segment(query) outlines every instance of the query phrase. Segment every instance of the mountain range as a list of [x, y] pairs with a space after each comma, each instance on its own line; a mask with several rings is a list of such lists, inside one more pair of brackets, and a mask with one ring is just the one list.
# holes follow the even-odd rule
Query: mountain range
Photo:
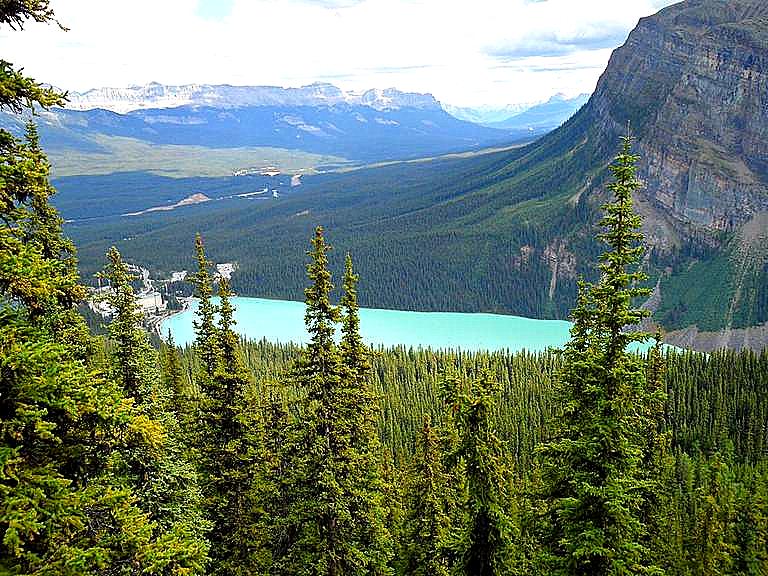
[[[43, 145], [55, 153], [71, 156], [80, 153], [112, 155], [124, 139], [154, 145], [193, 146], [215, 149], [268, 148], [302, 152], [335, 157], [338, 162], [361, 163], [428, 156], [507, 145], [513, 142], [532, 138], [530, 132], [491, 128], [457, 119], [443, 110], [438, 101], [428, 94], [405, 93], [394, 89], [370, 90], [358, 93], [344, 92], [331, 84], [318, 84], [297, 88], [214, 86], [205, 85], [167, 86], [153, 83], [146, 86], [123, 89], [105, 88], [70, 94], [68, 108], [39, 111], [36, 117]], [[3, 111], [0, 115], [0, 126], [17, 133], [23, 132], [25, 119]], [[264, 156], [255, 149], [252, 156]], [[233, 172], [242, 166], [232, 165]], [[119, 154], [114, 163], [120, 164]]]
[[588, 101], [589, 94], [581, 94], [574, 97], [568, 97], [559, 92], [546, 101], [526, 104], [512, 105], [500, 108], [485, 107], [475, 108], [463, 108], [443, 105], [444, 109], [457, 118], [485, 126], [509, 131], [515, 134], [528, 134], [532, 136], [539, 136], [558, 127], [571, 117], [583, 105]]
[[[218, 149], [267, 147], [333, 156], [342, 162], [360, 163], [438, 155], [529, 141], [558, 126], [578, 109], [586, 97], [568, 99], [558, 95], [546, 102], [505, 113], [498, 125], [481, 125], [469, 121], [451, 114], [430, 94], [408, 93], [391, 88], [349, 92], [327, 83], [317, 83], [297, 88], [257, 86], [201, 85], [168, 86], [154, 82], [147, 85], [124, 88], [102, 88], [68, 93], [68, 107], [39, 112], [36, 118], [45, 148], [60, 153], [115, 154], [115, 142], [104, 139], [125, 138], [154, 145], [199, 146]], [[24, 120], [8, 113], [0, 113], [0, 125], [17, 133], [23, 132]]]
[[457, 106], [446, 103], [440, 103], [445, 111], [459, 119], [483, 125], [506, 120], [542, 103], [541, 101], [537, 101], [499, 106]]
[[494, 128], [515, 132], [526, 130], [531, 134], [540, 135], [557, 128], [577, 112], [589, 99], [590, 94], [582, 94], [572, 98], [568, 98], [561, 94], [557, 94], [547, 101], [530, 107], [503, 120], [491, 122], [484, 122], [483, 125]]
[[69, 92], [66, 109], [83, 111], [101, 109], [123, 114], [139, 110], [176, 108], [189, 106], [230, 110], [240, 108], [263, 107], [328, 107], [344, 105], [369, 107], [379, 111], [389, 111], [407, 108], [436, 111], [442, 109], [457, 119], [485, 126], [507, 130], [527, 130], [539, 133], [544, 129], [553, 130], [576, 112], [588, 99], [588, 93], [569, 98], [562, 94], [556, 94], [546, 101], [512, 104], [500, 107], [459, 107], [439, 102], [431, 94], [402, 92], [394, 88], [345, 91], [329, 83], [316, 83], [296, 88], [287, 88], [268, 86], [240, 86], [197, 84], [173, 86], [152, 82], [146, 85], [123, 88], [96, 88], [83, 92]]
[[440, 109], [442, 105], [430, 94], [410, 93], [402, 92], [394, 88], [382, 89], [371, 89], [359, 92], [345, 91], [329, 83], [316, 83], [296, 88], [288, 88], [269, 86], [242, 86], [195, 84], [173, 86], [152, 82], [143, 86], [132, 86], [125, 88], [96, 88], [83, 92], [69, 92], [66, 109], [77, 110], [103, 109], [123, 114], [134, 110], [177, 108], [183, 106], [192, 106], [227, 109], [255, 107], [309, 107], [347, 105], [369, 107], [379, 111], [403, 108]]
[[[240, 264], [232, 282], [241, 294], [299, 299], [304, 281], [301, 249], [315, 224], [326, 224], [338, 258], [350, 249], [362, 275], [362, 304], [416, 309], [507, 312], [536, 317], [567, 318], [580, 276], [589, 277], [601, 248], [596, 240], [601, 205], [607, 198], [608, 167], [627, 131], [633, 136], [643, 187], [635, 198], [650, 250], [644, 265], [655, 294], [646, 304], [673, 343], [707, 350], [721, 346], [761, 348], [768, 340], [768, 6], [761, 0], [686, 0], [640, 21], [623, 45], [614, 51], [592, 97], [564, 125], [526, 147], [460, 158], [398, 163], [381, 167], [312, 177], [276, 201], [251, 202], [231, 201], [136, 219], [73, 224], [69, 229], [80, 245], [84, 263], [96, 262], [110, 243], [117, 243], [125, 254], [162, 271], [191, 261], [190, 230], [201, 230], [215, 258]], [[62, 190], [95, 185], [98, 181], [61, 181]], [[156, 179], [151, 189], [163, 189], [162, 179]]]

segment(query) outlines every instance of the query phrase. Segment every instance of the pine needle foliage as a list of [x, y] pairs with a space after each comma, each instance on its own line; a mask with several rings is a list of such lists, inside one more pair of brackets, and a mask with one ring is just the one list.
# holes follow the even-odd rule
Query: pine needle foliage
[[453, 377], [447, 378], [444, 384], [444, 399], [451, 416], [450, 420], [455, 429], [455, 445], [449, 457], [455, 476], [463, 475], [463, 483], [457, 487], [462, 488], [457, 506], [459, 523], [454, 525], [450, 544], [453, 567], [452, 573], [461, 576], [490, 576], [515, 573], [514, 563], [515, 529], [512, 518], [511, 499], [508, 491], [511, 477], [504, 455], [503, 445], [496, 432], [493, 414], [500, 389], [498, 382], [490, 373], [484, 371], [470, 382]]
[[160, 363], [165, 387], [171, 394], [172, 399], [171, 405], [182, 428], [186, 427], [190, 420], [191, 401], [193, 393], [191, 383], [183, 365], [179, 350], [173, 338], [171, 331], [169, 329], [165, 341], [161, 343], [160, 354]]
[[203, 419], [206, 436], [202, 441], [202, 464], [208, 479], [208, 514], [213, 522], [212, 536], [214, 566], [211, 574], [232, 576], [253, 574], [259, 562], [259, 548], [257, 544], [260, 537], [256, 532], [256, 506], [254, 483], [258, 478], [260, 424], [258, 411], [252, 407], [247, 398], [251, 380], [240, 357], [239, 340], [234, 330], [234, 312], [228, 280], [222, 277], [219, 281], [219, 323], [217, 327], [218, 343], [218, 365], [211, 381], [212, 385], [205, 389], [205, 413]]
[[282, 487], [286, 501], [285, 517], [279, 521], [279, 529], [284, 535], [281, 548], [274, 552], [273, 574], [342, 576], [347, 575], [382, 575], [391, 573], [389, 565], [392, 544], [384, 524], [387, 515], [383, 500], [383, 488], [376, 455], [377, 446], [370, 415], [374, 413], [372, 396], [367, 390], [367, 380], [370, 369], [358, 330], [357, 305], [355, 291], [356, 278], [349, 263], [345, 278], [346, 292], [343, 306], [345, 314], [344, 331], [341, 347], [334, 340], [336, 325], [342, 318], [341, 309], [331, 302], [332, 282], [327, 255], [330, 248], [326, 243], [321, 226], [315, 230], [307, 272], [310, 285], [305, 291], [306, 303], [305, 323], [311, 339], [293, 371], [293, 381], [301, 396], [295, 412], [284, 456], [287, 464], [287, 474]]
[[[73, 245], [61, 235], [61, 218], [48, 202], [54, 191], [48, 180], [49, 164], [39, 146], [36, 129], [29, 124], [25, 142], [0, 129], [0, 573], [18, 575], [166, 574], [167, 557], [178, 558], [170, 545], [157, 538], [156, 527], [137, 503], [137, 498], [119, 465], [132, 448], [153, 450], [156, 425], [125, 398], [120, 388], [92, 366], [93, 343], [84, 321], [75, 308], [85, 297], [85, 289], [79, 284]], [[25, 107], [60, 103], [60, 97], [18, 72], [7, 62], [0, 62], [0, 107], [19, 113]], [[53, 18], [46, 2], [30, 0], [0, 3], [0, 23], [19, 28], [28, 18], [44, 22]], [[192, 573], [181, 568], [177, 574]]]
[[132, 277], [117, 248], [112, 247], [107, 255], [108, 263], [102, 276], [110, 283], [105, 299], [112, 309], [112, 321], [109, 326], [110, 336], [115, 343], [111, 359], [112, 377], [122, 388], [125, 395], [134, 399], [136, 406], [148, 424], [150, 449], [139, 446], [126, 451], [122, 456], [123, 475], [133, 485], [141, 506], [156, 526], [156, 539], [161, 543], [162, 555], [154, 560], [156, 566], [172, 573], [202, 574], [207, 561], [208, 543], [205, 538], [207, 527], [201, 508], [202, 498], [195, 469], [187, 459], [187, 451], [183, 443], [180, 425], [172, 408], [173, 391], [165, 387], [159, 366], [159, 357], [142, 325], [143, 316], [137, 304], [131, 283]]
[[542, 447], [552, 527], [550, 546], [553, 557], [552, 572], [558, 574], [599, 576], [653, 573], [644, 542], [646, 527], [641, 519], [649, 487], [643, 468], [647, 450], [646, 432], [655, 425], [652, 395], [659, 394], [658, 383], [649, 383], [644, 359], [627, 351], [628, 344], [647, 341], [648, 335], [633, 328], [649, 313], [633, 306], [634, 298], [648, 294], [647, 290], [637, 285], [646, 278], [637, 270], [643, 251], [639, 217], [632, 210], [632, 195], [639, 187], [635, 172], [636, 156], [631, 153], [631, 139], [626, 137], [611, 169], [614, 180], [609, 186], [614, 201], [604, 204], [601, 239], [608, 248], [600, 258], [600, 279], [595, 285], [581, 284], [577, 304], [572, 314], [574, 324], [570, 340], [563, 353], [563, 366], [559, 379], [562, 415], [555, 439]]
[[198, 268], [196, 273], [191, 276], [195, 296], [198, 298], [198, 307], [196, 313], [197, 319], [193, 322], [196, 336], [194, 345], [201, 365], [202, 373], [200, 377], [204, 379], [213, 378], [220, 362], [219, 335], [215, 317], [218, 310], [217, 306], [212, 302], [213, 292], [213, 280], [211, 272], [212, 263], [206, 257], [204, 244], [201, 235], [197, 234], [195, 238], [195, 249]]
[[[51, 88], [45, 87], [31, 78], [24, 75], [22, 70], [14, 68], [12, 63], [0, 59], [0, 109], [5, 109], [17, 114], [22, 113], [25, 109], [34, 110], [36, 105], [45, 108], [57, 105], [63, 105], [67, 96]], [[41, 23], [56, 22], [60, 28], [66, 29], [56, 21], [48, 0], [3, 0], [0, 4], [0, 25], [7, 25], [13, 30], [21, 30], [29, 20]]]
[[406, 498], [406, 514], [403, 531], [398, 573], [404, 576], [450, 576], [449, 556], [446, 550], [451, 524], [446, 496], [448, 492], [451, 479], [444, 467], [440, 438], [433, 427], [429, 416], [425, 416], [422, 429], [416, 441], [416, 450], [409, 474]]

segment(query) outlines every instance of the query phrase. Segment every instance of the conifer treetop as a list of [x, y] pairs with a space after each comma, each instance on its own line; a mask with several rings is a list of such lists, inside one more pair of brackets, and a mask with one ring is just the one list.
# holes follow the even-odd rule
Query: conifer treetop
[[196, 314], [197, 318], [193, 323], [196, 335], [195, 346], [201, 361], [203, 371], [208, 377], [212, 377], [218, 368], [220, 360], [219, 331], [215, 323], [215, 315], [219, 308], [211, 300], [213, 293], [212, 277], [210, 270], [212, 263], [206, 258], [203, 240], [199, 232], [195, 238], [195, 245], [198, 268], [197, 272], [191, 276], [191, 281], [194, 287], [195, 293], [199, 300]]
[[306, 307], [305, 318], [307, 329], [312, 339], [310, 347], [316, 346], [323, 349], [328, 348], [335, 348], [333, 337], [335, 330], [335, 324], [340, 318], [340, 311], [338, 307], [332, 304], [330, 297], [333, 287], [331, 273], [328, 268], [328, 253], [332, 248], [325, 242], [323, 226], [317, 226], [311, 243], [312, 248], [307, 254], [312, 258], [307, 265], [307, 274], [310, 284], [305, 290]]
[[[640, 157], [631, 153], [632, 138], [626, 135], [622, 140], [622, 147], [610, 169], [614, 179], [608, 186], [614, 197], [613, 201], [602, 206], [604, 215], [600, 223], [606, 230], [598, 236], [609, 248], [601, 255], [599, 267], [602, 274], [601, 281], [596, 287], [596, 297], [605, 307], [604, 320], [614, 339], [627, 326], [635, 325], [643, 318], [649, 315], [649, 311], [631, 306], [633, 298], [649, 295], [651, 290], [637, 286], [648, 277], [638, 269], [644, 250], [643, 235], [640, 230], [642, 221], [641, 217], [633, 211], [633, 201], [632, 196], [641, 186], [636, 175], [636, 164]], [[647, 339], [645, 335], [634, 334], [627, 341]]]
[[30, 20], [40, 23], [45, 23], [53, 21], [59, 23], [55, 20], [53, 10], [51, 9], [49, 0], [0, 0], [0, 24], [8, 25], [15, 30], [22, 30], [26, 22]]

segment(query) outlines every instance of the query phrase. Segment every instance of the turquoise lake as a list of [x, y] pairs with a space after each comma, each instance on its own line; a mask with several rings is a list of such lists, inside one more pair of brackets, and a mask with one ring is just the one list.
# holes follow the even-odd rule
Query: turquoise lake
[[[566, 321], [533, 319], [506, 315], [474, 313], [422, 312], [362, 308], [360, 312], [361, 334], [368, 344], [387, 347], [397, 345], [438, 348], [459, 348], [463, 350], [497, 350], [501, 349], [539, 351], [551, 347], [562, 347], [569, 338], [570, 323]], [[304, 302], [237, 297], [232, 299], [235, 308], [236, 331], [249, 339], [301, 343], [307, 342], [308, 336], [304, 328]], [[192, 307], [163, 321], [161, 328], [164, 336], [170, 328], [177, 345], [190, 344], [194, 340], [193, 322], [196, 303]]]

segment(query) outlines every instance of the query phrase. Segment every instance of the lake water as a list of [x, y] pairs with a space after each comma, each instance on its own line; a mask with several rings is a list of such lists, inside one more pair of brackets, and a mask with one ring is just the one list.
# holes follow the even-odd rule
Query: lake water
[[[551, 347], [561, 347], [569, 340], [570, 322], [555, 320], [540, 320], [506, 315], [474, 313], [420, 312], [362, 308], [360, 312], [361, 333], [366, 343], [373, 345], [393, 346], [397, 345], [439, 348], [459, 348], [465, 350], [497, 350], [501, 349], [539, 351]], [[304, 327], [304, 302], [297, 302], [256, 298], [236, 297], [232, 299], [235, 309], [236, 331], [250, 339], [277, 342], [305, 343], [309, 339]], [[193, 324], [196, 302], [192, 307], [163, 321], [161, 328], [164, 335], [170, 329], [177, 344], [184, 345], [194, 341]]]

